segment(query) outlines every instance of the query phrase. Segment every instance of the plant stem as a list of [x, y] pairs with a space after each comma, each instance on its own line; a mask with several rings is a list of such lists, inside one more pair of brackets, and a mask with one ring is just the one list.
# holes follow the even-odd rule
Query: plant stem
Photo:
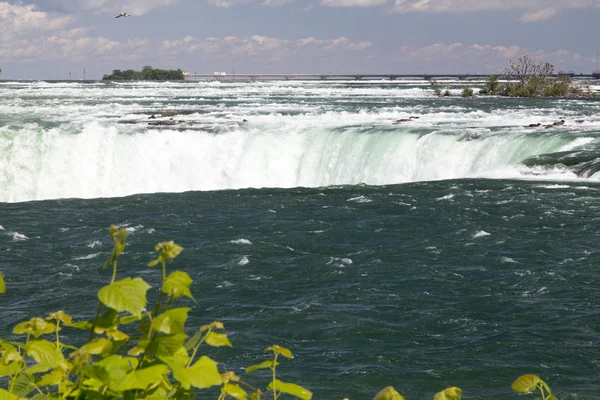
[[116, 276], [117, 268], [117, 259], [115, 256], [113, 264], [113, 272], [111, 282], [111, 284], [113, 284], [115, 280]]
[[193, 353], [188, 362], [186, 366], [187, 367], [189, 367], [193, 361], [200, 346], [205, 340], [208, 334], [210, 334], [211, 331], [212, 333], [212, 329], [209, 329], [205, 336], [203, 337], [195, 347]]
[[90, 330], [90, 334], [88, 342], [89, 343], [92, 341], [95, 333], [95, 330], [96, 322], [98, 318], [99, 317], [103, 307], [103, 305], [104, 304], [100, 303], [97, 310], [96, 315], [93, 321], [92, 320], [92, 325]]
[[60, 324], [60, 320], [57, 319], [56, 337], [56, 343], [57, 349], [61, 350], [60, 349], [59, 332]]
[[251, 385], [244, 381], [240, 380], [239, 379], [238, 383], [249, 388], [253, 391], [258, 393], [261, 397], [267, 400], [269, 400], [269, 398], [259, 389]]
[[274, 400], [277, 400], [278, 398], [275, 381], [276, 381], [276, 365], [278, 356], [277, 352], [274, 356], [274, 360], [272, 369], [273, 381], [273, 392]]

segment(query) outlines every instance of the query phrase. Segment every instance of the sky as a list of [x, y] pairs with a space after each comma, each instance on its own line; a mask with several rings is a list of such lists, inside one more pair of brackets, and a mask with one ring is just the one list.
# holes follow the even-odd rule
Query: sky
[[[0, 79], [69, 79], [83, 79], [98, 79], [115, 69], [140, 69], [147, 64], [155, 68], [180, 69], [193, 73], [302, 73], [357, 74], [496, 73], [505, 68], [510, 60], [526, 54], [541, 62], [552, 62], [558, 71], [588, 73], [595, 71], [600, 43], [600, 0], [25, 0], [21, 1], [0, 1]], [[132, 15], [126, 18], [115, 18], [121, 11]]]

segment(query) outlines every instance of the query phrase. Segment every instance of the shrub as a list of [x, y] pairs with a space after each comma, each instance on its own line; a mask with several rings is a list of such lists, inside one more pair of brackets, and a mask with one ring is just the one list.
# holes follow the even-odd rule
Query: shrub
[[486, 93], [490, 93], [493, 94], [497, 92], [500, 83], [496, 75], [489, 75], [486, 80], [485, 87]]
[[469, 97], [473, 97], [474, 93], [473, 89], [469, 88], [464, 88], [462, 92], [462, 97], [466, 98]]
[[442, 97], [442, 92], [440, 88], [436, 88], [434, 92], [435, 92], [436, 96], [440, 97], [441, 95]]
[[446, 89], [444, 93], [443, 94], [444, 97], [448, 97], [452, 95], [451, 94], [450, 90]]
[[563, 97], [568, 95], [570, 91], [568, 83], [564, 83], [559, 81], [555, 81], [547, 87], [545, 89], [544, 94], [545, 96], [554, 97]]

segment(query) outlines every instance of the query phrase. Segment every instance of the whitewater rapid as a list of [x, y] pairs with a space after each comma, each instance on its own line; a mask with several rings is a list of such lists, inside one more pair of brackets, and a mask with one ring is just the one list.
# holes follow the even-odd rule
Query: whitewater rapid
[[[507, 99], [440, 99], [435, 97], [432, 88], [420, 83], [380, 84], [357, 84], [301, 82], [231, 83], [94, 84], [41, 82], [0, 85], [0, 95], [4, 100], [0, 105], [0, 203], [75, 197], [80, 198], [112, 197], [143, 193], [273, 187], [314, 187], [357, 184], [382, 185], [418, 181], [477, 177], [500, 178], [578, 179], [571, 170], [554, 166], [550, 168], [526, 167], [521, 162], [537, 155], [575, 151], [595, 146], [600, 132], [600, 117], [595, 116], [597, 103], [579, 101], [511, 101]], [[523, 128], [531, 122], [550, 123], [558, 117], [581, 118], [583, 122], [546, 130]], [[148, 126], [150, 115], [171, 111], [176, 126]], [[393, 124], [397, 120], [412, 115], [420, 117], [408, 124]], [[457, 93], [461, 91], [460, 83], [449, 82], [447, 86]]]

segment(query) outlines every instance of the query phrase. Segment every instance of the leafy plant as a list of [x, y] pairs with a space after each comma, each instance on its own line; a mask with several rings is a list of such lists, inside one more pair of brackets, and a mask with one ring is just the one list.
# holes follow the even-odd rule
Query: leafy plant
[[440, 88], [436, 88], [434, 92], [436, 96], [440, 97], [441, 95], [442, 97], [442, 92]]
[[526, 374], [528, 375], [523, 375], [516, 379], [511, 386], [514, 391], [525, 394], [533, 392], [539, 389], [541, 396], [541, 400], [558, 400], [552, 394], [550, 388], [539, 376], [531, 374]]
[[[24, 341], [14, 342], [0, 339], [0, 377], [8, 377], [8, 387], [0, 390], [0, 400], [13, 400], [28, 397], [36, 399], [131, 399], [140, 398], [156, 400], [167, 399], [194, 399], [194, 391], [217, 386], [221, 387], [220, 400], [231, 398], [246, 400], [249, 394], [241, 386], [253, 390], [250, 399], [277, 400], [284, 393], [306, 400], [313, 398], [311, 392], [296, 384], [283, 382], [275, 376], [279, 357], [292, 358], [291, 350], [275, 345], [265, 349], [273, 354], [273, 358], [257, 366], [249, 367], [248, 371], [265, 367], [272, 369], [272, 379], [266, 393], [247, 383], [232, 372], [221, 373], [215, 360], [198, 353], [202, 345], [217, 347], [232, 346], [221, 322], [215, 322], [201, 327], [190, 337], [184, 332], [190, 307], [171, 307], [174, 301], [185, 297], [195, 301], [190, 290], [192, 280], [186, 272], [176, 271], [167, 276], [167, 263], [175, 259], [184, 249], [172, 241], [157, 244], [155, 249], [160, 253], [148, 266], [161, 266], [162, 274], [161, 290], [154, 308], [148, 311], [147, 291], [152, 287], [141, 278], [127, 278], [116, 280], [118, 259], [126, 247], [127, 232], [112, 225], [109, 231], [114, 243], [113, 252], [103, 267], [112, 267], [111, 282], [98, 291], [99, 304], [94, 319], [90, 321], [75, 321], [62, 310], [50, 314], [44, 318], [36, 317], [16, 325], [12, 334], [25, 336]], [[89, 331], [87, 342], [80, 346], [62, 343], [61, 333], [65, 328]], [[0, 273], [0, 292], [4, 292], [4, 281]]]
[[444, 97], [448, 97], [452, 95], [451, 94], [450, 90], [446, 89], [444, 93], [443, 94]]
[[469, 88], [464, 88], [462, 92], [462, 97], [466, 98], [471, 97], [473, 97], [474, 93], [473, 89]]

